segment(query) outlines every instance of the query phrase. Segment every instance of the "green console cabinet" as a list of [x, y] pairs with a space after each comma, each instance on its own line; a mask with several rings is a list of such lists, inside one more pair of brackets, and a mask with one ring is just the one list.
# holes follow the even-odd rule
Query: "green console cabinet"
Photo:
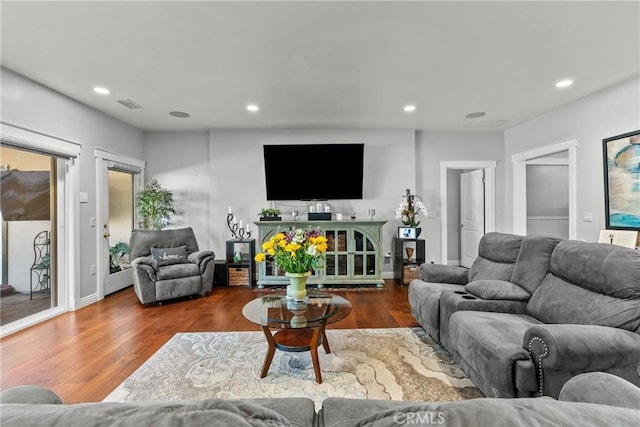
[[[326, 254], [325, 266], [317, 270], [308, 280], [309, 284], [316, 285], [320, 288], [333, 285], [367, 285], [374, 284], [380, 287], [384, 286], [383, 276], [382, 228], [386, 221], [366, 220], [362, 221], [350, 220], [343, 221], [287, 221], [277, 222], [259, 221], [253, 222], [258, 228], [258, 251], [262, 251], [262, 244], [278, 232], [286, 232], [293, 228], [319, 230], [327, 239], [328, 248]], [[258, 263], [258, 288], [275, 285], [286, 286], [289, 280], [274, 262]]]

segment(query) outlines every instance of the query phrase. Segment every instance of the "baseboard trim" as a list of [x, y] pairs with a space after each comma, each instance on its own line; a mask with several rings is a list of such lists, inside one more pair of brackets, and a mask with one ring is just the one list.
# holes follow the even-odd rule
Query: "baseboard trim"
[[462, 265], [461, 264], [461, 260], [447, 260], [447, 265], [458, 266]]
[[77, 310], [86, 306], [90, 305], [99, 301], [98, 293], [94, 293], [94, 294], [87, 296], [75, 301], [74, 310]]
[[384, 273], [383, 271], [382, 278], [385, 279], [390, 279], [388, 280], [396, 279], [396, 278], [393, 271], [385, 271]]

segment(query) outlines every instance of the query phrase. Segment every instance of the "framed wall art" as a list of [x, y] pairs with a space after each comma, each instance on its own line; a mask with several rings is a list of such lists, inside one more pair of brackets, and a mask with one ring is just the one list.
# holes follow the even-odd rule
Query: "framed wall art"
[[640, 130], [603, 139], [605, 211], [606, 228], [622, 230], [640, 230]]

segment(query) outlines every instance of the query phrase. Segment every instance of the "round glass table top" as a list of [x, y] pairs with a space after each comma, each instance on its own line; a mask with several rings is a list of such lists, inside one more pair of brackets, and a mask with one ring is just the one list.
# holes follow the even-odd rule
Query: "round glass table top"
[[278, 293], [253, 299], [243, 307], [242, 313], [245, 318], [254, 323], [264, 326], [282, 329], [295, 328], [311, 328], [333, 323], [343, 319], [351, 312], [352, 307], [348, 300], [339, 296], [326, 293], [309, 292], [303, 301], [296, 301], [286, 298], [286, 293]]

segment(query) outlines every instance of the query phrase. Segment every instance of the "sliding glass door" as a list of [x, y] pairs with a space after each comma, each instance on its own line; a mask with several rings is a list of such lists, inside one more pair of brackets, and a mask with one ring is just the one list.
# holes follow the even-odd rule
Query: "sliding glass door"
[[58, 234], [56, 226], [57, 206], [57, 169], [58, 159], [53, 156], [2, 146], [0, 150], [0, 181], [1, 245], [0, 325], [4, 326], [8, 324], [57, 306], [57, 240]]

